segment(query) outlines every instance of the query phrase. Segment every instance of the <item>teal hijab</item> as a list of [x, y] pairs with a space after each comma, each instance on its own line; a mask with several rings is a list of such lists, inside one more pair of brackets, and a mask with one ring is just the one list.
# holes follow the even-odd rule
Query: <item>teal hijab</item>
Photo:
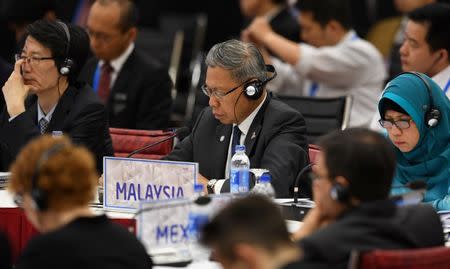
[[394, 102], [409, 114], [419, 130], [420, 136], [419, 142], [412, 151], [405, 153], [402, 152], [395, 147], [398, 163], [393, 185], [403, 185], [409, 182], [419, 180], [424, 180], [427, 184], [427, 192], [425, 193], [424, 202], [429, 202], [438, 210], [450, 210], [449, 184], [450, 178], [450, 101], [437, 84], [424, 74], [419, 74], [429, 85], [433, 106], [440, 111], [440, 119], [436, 126], [432, 127], [428, 127], [425, 119], [425, 115], [430, 106], [430, 95], [424, 82], [421, 78], [413, 74], [405, 73], [398, 76], [389, 82], [379, 102], [378, 107], [380, 115], [383, 119], [385, 111], [383, 103], [388, 99]]

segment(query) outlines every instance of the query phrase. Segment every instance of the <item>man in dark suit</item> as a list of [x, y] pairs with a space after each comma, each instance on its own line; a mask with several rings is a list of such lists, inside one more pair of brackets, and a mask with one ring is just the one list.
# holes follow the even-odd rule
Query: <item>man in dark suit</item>
[[65, 24], [61, 22], [40, 20], [35, 22], [27, 27], [27, 37], [21, 54], [17, 55], [14, 70], [2, 89], [6, 103], [6, 107], [0, 116], [0, 171], [8, 170], [10, 164], [24, 145], [39, 135], [49, 133], [55, 136], [66, 134], [71, 137], [74, 143], [86, 146], [96, 157], [98, 171], [102, 172], [102, 157], [114, 154], [108, 128], [106, 112], [104, 107], [95, 95], [89, 86], [76, 80], [79, 74], [80, 68], [86, 61], [89, 50], [88, 36], [82, 28]]
[[[232, 149], [235, 144], [244, 144], [252, 168], [264, 168], [269, 169], [277, 197], [289, 197], [292, 193], [294, 180], [299, 170], [308, 164], [308, 148], [304, 134], [306, 129], [303, 117], [296, 111], [279, 101], [272, 98], [270, 94], [265, 90], [265, 84], [275, 76], [273, 66], [266, 66], [260, 52], [254, 45], [235, 40], [231, 40], [215, 45], [209, 52], [205, 61], [207, 68], [205, 85], [201, 88], [209, 98], [209, 107], [204, 109], [198, 117], [191, 134], [176, 146], [167, 159], [171, 160], [199, 162], [199, 182], [208, 186], [208, 192], [218, 192], [229, 191], [229, 164], [232, 154]], [[269, 77], [268, 72], [272, 73]]]
[[89, 60], [81, 72], [80, 78], [92, 85], [94, 89], [106, 105], [111, 127], [137, 129], [160, 129], [167, 128], [171, 111], [171, 91], [172, 83], [167, 70], [135, 48], [134, 43], [137, 33], [136, 23], [137, 19], [137, 11], [133, 2], [128, 0], [98, 0], [92, 5], [87, 22], [87, 27], [90, 38], [90, 44], [95, 57]]

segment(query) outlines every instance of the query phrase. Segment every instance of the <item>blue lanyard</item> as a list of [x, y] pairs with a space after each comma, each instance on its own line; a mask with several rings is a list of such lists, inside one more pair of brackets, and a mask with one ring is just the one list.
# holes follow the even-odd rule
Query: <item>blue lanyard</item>
[[446, 85], [443, 89], [444, 93], [446, 94], [448, 90], [450, 87], [450, 79], [449, 79]]
[[94, 90], [95, 93], [99, 92], [98, 91], [99, 82], [100, 78], [100, 66], [98, 63], [97, 66], [96, 70], [94, 74], [93, 80], [93, 84], [92, 86]]

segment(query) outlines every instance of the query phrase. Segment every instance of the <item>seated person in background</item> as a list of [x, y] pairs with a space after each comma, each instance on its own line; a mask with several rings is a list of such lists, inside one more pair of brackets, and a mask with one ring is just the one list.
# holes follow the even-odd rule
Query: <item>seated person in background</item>
[[10, 269], [11, 267], [11, 255], [12, 255], [9, 241], [6, 235], [0, 230], [0, 269]]
[[49, 133], [56, 135], [64, 133], [71, 137], [74, 143], [84, 145], [95, 154], [97, 163], [97, 170], [102, 171], [102, 156], [111, 156], [113, 151], [105, 109], [92, 90], [92, 88], [84, 83], [79, 83], [77, 79], [81, 66], [85, 63], [89, 50], [89, 39], [85, 31], [77, 26], [67, 25], [61, 22], [40, 20], [27, 26], [27, 37], [21, 53], [17, 58], [14, 70], [2, 89], [6, 104], [6, 108], [0, 116], [0, 171], [6, 171], [17, 155], [21, 148], [33, 138], [42, 134]]
[[[450, 5], [437, 3], [427, 5], [417, 9], [408, 14], [408, 19], [405, 34], [406, 37], [400, 49], [402, 67], [403, 71], [414, 71], [423, 73], [432, 78], [448, 97], [450, 97], [450, 30], [448, 26], [450, 23]], [[374, 130], [383, 131], [378, 122], [379, 118], [378, 111], [373, 117], [370, 128]]]
[[172, 101], [171, 96], [172, 82], [166, 69], [139, 49], [135, 48], [134, 42], [137, 35], [136, 23], [138, 19], [136, 5], [131, 0], [96, 0], [92, 6], [87, 21], [87, 29], [90, 36], [90, 45], [95, 57], [88, 60], [81, 73], [80, 78], [92, 85], [95, 91], [106, 106], [111, 127], [134, 129], [163, 129], [168, 127]]
[[276, 269], [295, 261], [300, 257], [300, 249], [291, 239], [287, 229], [286, 224], [277, 205], [266, 198], [258, 195], [250, 195], [243, 198], [239, 198], [229, 204], [224, 208], [207, 224], [204, 227], [201, 234], [200, 241], [212, 249], [212, 259], [220, 263], [224, 269], [235, 268]]
[[264, 17], [269, 23], [274, 32], [288, 39], [296, 42], [300, 42], [300, 27], [297, 21], [295, 11], [288, 2], [288, 0], [240, 0], [239, 3], [241, 12], [246, 19], [244, 22], [244, 27], [246, 27], [250, 24], [252, 19], [256, 17]]
[[207, 55], [205, 62], [207, 68], [205, 85], [201, 88], [209, 98], [209, 107], [204, 109], [199, 115], [190, 135], [175, 146], [174, 150], [165, 158], [169, 160], [199, 162], [199, 182], [208, 186], [209, 192], [219, 193], [229, 191], [229, 164], [236, 144], [242, 144], [246, 146], [246, 153], [250, 160], [250, 168], [264, 168], [269, 170], [272, 177], [272, 181], [277, 197], [292, 197], [294, 180], [301, 169], [308, 164], [308, 148], [305, 136], [305, 122], [300, 113], [272, 97], [265, 89], [265, 84], [276, 74], [268, 70], [261, 53], [254, 45], [236, 40], [230, 40], [214, 45]]
[[444, 237], [441, 223], [438, 215], [430, 205], [423, 204], [401, 207], [397, 207], [393, 201], [388, 199], [395, 168], [395, 154], [389, 142], [380, 134], [369, 130], [355, 128], [342, 131], [335, 131], [322, 138], [319, 142], [321, 151], [318, 155], [316, 164], [313, 168], [314, 179], [313, 184], [313, 195], [316, 206], [308, 212], [304, 219], [301, 227], [294, 235], [303, 251], [303, 259], [296, 268], [308, 268], [312, 265], [320, 265], [324, 268], [346, 268], [352, 250], [365, 251], [376, 249], [401, 249], [440, 246], [444, 244]]
[[144, 247], [133, 234], [123, 227], [110, 221], [105, 215], [94, 215], [89, 206], [89, 202], [93, 200], [96, 187], [97, 174], [93, 157], [85, 147], [73, 145], [66, 137], [53, 138], [45, 135], [30, 142], [21, 152], [11, 167], [11, 176], [8, 188], [15, 196], [15, 201], [24, 211], [28, 219], [41, 234], [31, 239], [23, 251], [15, 267], [19, 269], [26, 268], [124, 268], [152, 268], [152, 262]]
[[[405, 73], [391, 80], [386, 88], [378, 105], [381, 125], [386, 129], [389, 139], [395, 147], [398, 162], [393, 184], [395, 186], [401, 186], [413, 181], [422, 180], [428, 185], [423, 201], [431, 204], [437, 210], [450, 210], [449, 184], [450, 174], [450, 101], [436, 83], [426, 76], [420, 73]], [[400, 192], [401, 188], [396, 187], [392, 193]]]
[[350, 118], [350, 126], [368, 126], [372, 116], [376, 111], [376, 105], [386, 74], [382, 56], [373, 45], [358, 37], [355, 31], [351, 27], [350, 9], [348, 1], [342, 0], [300, 0], [296, 4], [300, 11], [299, 20], [301, 27], [302, 38], [307, 44], [298, 44], [275, 33], [264, 18], [256, 18], [248, 28], [242, 34], [243, 40], [253, 41], [271, 51], [285, 63], [273, 57], [265, 57], [268, 64], [272, 61], [280, 76], [268, 85], [269, 90], [285, 95], [321, 97], [335, 97], [349, 95], [353, 97], [353, 101]]

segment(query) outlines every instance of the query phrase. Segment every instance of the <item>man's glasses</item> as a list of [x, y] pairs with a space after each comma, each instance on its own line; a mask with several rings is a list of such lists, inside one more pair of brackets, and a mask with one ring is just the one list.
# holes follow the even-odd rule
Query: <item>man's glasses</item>
[[17, 54], [15, 54], [15, 59], [16, 61], [23, 60], [29, 64], [33, 66], [34, 66], [38, 65], [41, 61], [46, 60], [50, 60], [55, 58], [53, 57], [46, 57], [32, 56], [28, 57], [23, 55]]
[[410, 123], [412, 120], [413, 119], [403, 120], [395, 120], [397, 121], [386, 119], [380, 119], [379, 122], [382, 127], [387, 129], [391, 129], [394, 125], [399, 129], [407, 129], [410, 127]]
[[206, 84], [203, 84], [201, 87], [202, 90], [205, 95], [209, 97], [213, 96], [219, 100], [220, 100], [240, 87], [245, 84], [248, 83], [249, 80], [246, 81], [239, 85], [234, 88], [230, 89], [229, 91], [225, 92], [220, 91], [211, 89], [206, 86]]

